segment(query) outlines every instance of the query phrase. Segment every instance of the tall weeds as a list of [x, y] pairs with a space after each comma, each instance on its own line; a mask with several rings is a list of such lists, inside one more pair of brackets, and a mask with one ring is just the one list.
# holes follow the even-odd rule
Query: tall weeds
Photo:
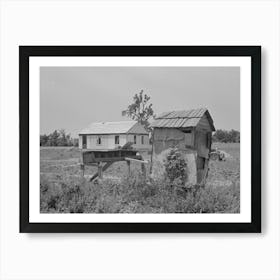
[[146, 180], [140, 175], [135, 174], [129, 177], [124, 177], [119, 181], [109, 179], [105, 179], [96, 183], [91, 183], [83, 179], [75, 179], [66, 176], [60, 181], [52, 182], [45, 178], [41, 178], [40, 191], [40, 210], [44, 213], [238, 213], [240, 208], [239, 189], [239, 183], [232, 183], [232, 185], [222, 186], [207, 185], [205, 188], [198, 188], [194, 187], [187, 190], [180, 186], [169, 183], [166, 181], [156, 181]]

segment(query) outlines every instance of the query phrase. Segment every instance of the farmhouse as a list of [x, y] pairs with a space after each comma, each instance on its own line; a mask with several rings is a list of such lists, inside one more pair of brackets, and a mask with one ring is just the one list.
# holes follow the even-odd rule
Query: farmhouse
[[204, 185], [208, 172], [209, 154], [211, 150], [212, 137], [212, 133], [215, 129], [212, 118], [206, 108], [198, 109], [166, 112], [159, 115], [151, 125], [153, 129], [153, 140], [152, 163], [152, 172], [153, 176], [163, 176], [165, 168], [164, 167], [164, 162], [171, 148], [177, 147], [181, 153], [187, 164], [186, 173], [187, 183], [194, 184], [200, 184]]
[[87, 128], [83, 129], [79, 134], [79, 149], [100, 150], [110, 150], [118, 148], [123, 146], [128, 142], [132, 143], [132, 148], [139, 150], [147, 150], [149, 147], [149, 135], [144, 126], [136, 121], [121, 121], [117, 122], [99, 122], [90, 124]]

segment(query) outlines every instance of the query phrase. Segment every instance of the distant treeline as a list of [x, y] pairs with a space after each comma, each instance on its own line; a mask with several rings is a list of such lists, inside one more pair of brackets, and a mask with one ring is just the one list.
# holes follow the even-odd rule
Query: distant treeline
[[62, 130], [56, 130], [48, 135], [45, 134], [41, 135], [40, 136], [40, 146], [78, 146], [78, 139], [74, 138], [71, 138], [71, 135], [66, 133], [64, 129], [60, 129]]
[[232, 130], [234, 129], [228, 131], [226, 130], [218, 129], [213, 135], [213, 142], [233, 143], [240, 143], [240, 132], [236, 130]]

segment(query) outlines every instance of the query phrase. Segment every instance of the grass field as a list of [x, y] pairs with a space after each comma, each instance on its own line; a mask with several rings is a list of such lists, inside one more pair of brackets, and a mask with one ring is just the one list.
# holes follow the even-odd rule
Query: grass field
[[42, 147], [40, 153], [40, 210], [44, 213], [238, 213], [240, 208], [240, 170], [239, 165], [240, 145], [236, 143], [216, 143], [212, 145], [227, 153], [226, 161], [210, 161], [210, 168], [206, 186], [186, 192], [180, 186], [172, 185], [165, 180], [155, 181], [145, 179], [141, 174], [139, 164], [131, 163], [132, 176], [127, 177], [127, 164], [123, 162], [114, 163], [104, 174], [104, 179], [96, 182], [89, 182], [89, 178], [97, 171], [95, 167], [86, 167], [84, 177], [82, 178], [79, 164], [80, 160], [80, 151], [73, 147]]

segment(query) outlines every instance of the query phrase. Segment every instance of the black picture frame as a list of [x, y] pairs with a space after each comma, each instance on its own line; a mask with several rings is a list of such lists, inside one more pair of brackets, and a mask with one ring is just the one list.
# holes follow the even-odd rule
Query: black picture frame
[[[20, 125], [20, 233], [66, 233], [70, 232], [74, 233], [188, 233], [257, 233], [261, 232], [261, 46], [19, 46], [19, 99], [20, 103], [19, 107]], [[246, 56], [251, 57], [251, 183], [251, 223], [31, 223], [29, 220], [29, 58], [33, 56], [219, 56]]]

